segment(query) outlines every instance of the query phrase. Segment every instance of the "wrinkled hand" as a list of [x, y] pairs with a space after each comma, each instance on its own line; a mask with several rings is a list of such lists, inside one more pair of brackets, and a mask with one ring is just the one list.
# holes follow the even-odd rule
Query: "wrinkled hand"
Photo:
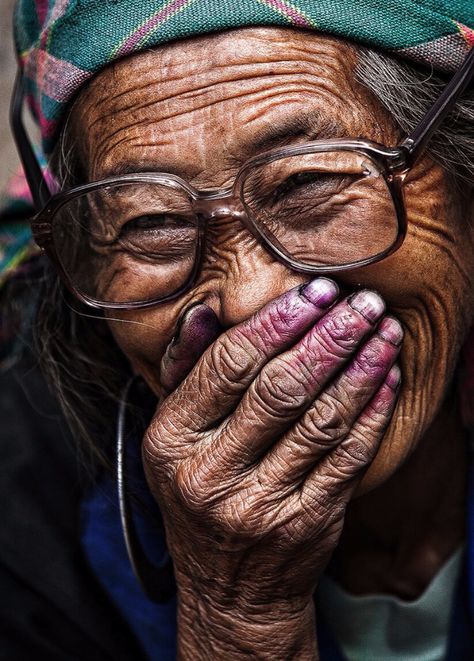
[[[187, 322], [194, 330], [195, 339], [179, 360], [176, 342], [170, 356], [165, 357], [163, 373], [169, 388], [177, 386], [161, 404], [144, 438], [143, 456], [148, 482], [161, 507], [179, 589], [184, 593], [195, 593], [214, 607], [265, 616], [266, 612], [298, 612], [306, 607], [340, 535], [346, 505], [379, 446], [396, 401], [401, 371], [395, 364], [403, 334], [398, 321], [384, 314], [384, 301], [375, 293], [363, 291], [333, 305], [339, 295], [336, 285], [323, 277], [282, 295], [246, 321], [220, 335], [199, 358], [187, 377], [177, 385], [180, 369], [188, 372], [201, 350], [195, 321], [201, 306], [191, 309], [180, 330], [185, 334]], [[206, 307], [207, 326], [218, 332], [210, 310]]]

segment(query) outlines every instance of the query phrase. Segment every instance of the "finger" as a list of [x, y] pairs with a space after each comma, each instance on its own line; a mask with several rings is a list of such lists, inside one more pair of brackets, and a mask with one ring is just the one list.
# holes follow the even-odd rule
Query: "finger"
[[377, 453], [393, 414], [400, 389], [401, 375], [398, 365], [394, 365], [376, 394], [366, 407], [345, 439], [323, 458], [309, 473], [296, 496], [304, 510], [309, 511], [318, 503], [340, 503], [347, 504], [361, 479]]
[[395, 364], [390, 370], [380, 388], [363, 411], [348, 436], [319, 462], [312, 469], [307, 475], [303, 483], [289, 485], [262, 484], [261, 476], [252, 479], [255, 488], [246, 495], [246, 502], [251, 502], [256, 492], [259, 502], [272, 503], [274, 511], [272, 522], [274, 528], [279, 527], [286, 535], [297, 543], [301, 540], [310, 545], [314, 539], [320, 541], [323, 530], [326, 541], [331, 534], [339, 535], [346, 507], [364, 474], [376, 454], [392, 416], [399, 392], [400, 380], [400, 368]]
[[370, 410], [372, 417], [367, 421], [362, 412], [382, 386], [382, 394], [386, 393], [385, 380], [389, 379], [388, 387], [393, 386], [394, 374], [399, 374], [398, 366], [391, 371], [392, 366], [398, 355], [403, 338], [403, 331], [399, 322], [391, 317], [385, 317], [380, 324], [376, 333], [367, 341], [344, 371], [324, 391], [297, 422], [268, 453], [262, 461], [259, 468], [260, 481], [271, 480], [273, 488], [283, 485], [293, 485], [301, 478], [323, 457], [350, 434], [355, 437], [373, 420], [378, 421], [377, 411]]
[[271, 302], [246, 321], [223, 334], [204, 354], [181, 386], [165, 400], [160, 410], [162, 416], [173, 415], [173, 424], [177, 430], [198, 432], [211, 427], [231, 411], [260, 370], [270, 359], [296, 342], [327, 310], [337, 298], [339, 291], [335, 283], [325, 278], [318, 278], [304, 286], [293, 289]]
[[256, 460], [307, 409], [322, 390], [336, 375], [353, 355], [362, 341], [374, 332], [375, 325], [384, 311], [384, 302], [378, 294], [368, 291], [363, 291], [335, 306], [292, 348], [271, 361], [260, 373], [243, 397], [231, 418], [226, 421], [218, 449], [230, 462], [239, 466]]
[[202, 303], [192, 305], [186, 309], [179, 319], [174, 337], [168, 346], [161, 362], [160, 373], [160, 382], [165, 395], [173, 391], [184, 379], [189, 373], [199, 358], [214, 340], [219, 336], [223, 329], [214, 311], [208, 306]]

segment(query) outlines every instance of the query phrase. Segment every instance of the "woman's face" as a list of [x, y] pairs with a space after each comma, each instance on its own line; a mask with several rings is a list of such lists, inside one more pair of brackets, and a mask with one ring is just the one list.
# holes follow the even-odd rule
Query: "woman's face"
[[[305, 32], [270, 28], [251, 28], [175, 44], [125, 59], [106, 69], [85, 89], [72, 111], [71, 128], [89, 180], [96, 180], [125, 171], [160, 171], [176, 173], [200, 189], [227, 186], [246, 159], [270, 147], [328, 137], [328, 126], [332, 137], [362, 137], [393, 146], [400, 137], [391, 119], [355, 80], [356, 51], [338, 40]], [[406, 179], [405, 192], [409, 231], [402, 247], [390, 257], [377, 264], [335, 277], [344, 293], [365, 286], [379, 291], [406, 329], [401, 358], [403, 381], [398, 407], [380, 449], [363, 482], [363, 491], [381, 483], [401, 464], [434, 417], [451, 378], [461, 342], [470, 323], [473, 306], [474, 260], [472, 214], [441, 169], [425, 157]], [[115, 338], [135, 368], [160, 395], [160, 361], [173, 335], [179, 314], [193, 302], [204, 302], [214, 310], [224, 328], [240, 323], [276, 296], [308, 279], [286, 268], [265, 251], [236, 218], [222, 218], [212, 223], [200, 278], [193, 289], [172, 302], [148, 309], [114, 314], [109, 323]], [[276, 143], [269, 138], [280, 127], [290, 128]], [[308, 129], [304, 131], [295, 119], [304, 117]]]

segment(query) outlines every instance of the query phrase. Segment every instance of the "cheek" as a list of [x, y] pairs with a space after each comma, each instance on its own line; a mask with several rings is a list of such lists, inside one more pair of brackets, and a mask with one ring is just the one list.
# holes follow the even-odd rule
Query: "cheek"
[[458, 203], [452, 200], [443, 180], [439, 179], [437, 183], [438, 194], [412, 186], [407, 189], [406, 198], [409, 226], [405, 242], [399, 251], [380, 264], [360, 271], [357, 284], [374, 287], [382, 293], [390, 308], [402, 322], [405, 328], [405, 338], [400, 358], [403, 376], [402, 388], [397, 409], [380, 450], [364, 481], [364, 489], [371, 489], [387, 479], [414, 448], [434, 418], [450, 385], [457, 362], [460, 348], [472, 323], [474, 304], [474, 244], [470, 220]]
[[404, 243], [398, 251], [378, 264], [355, 271], [344, 279], [349, 285], [356, 286], [370, 284], [382, 292], [390, 305], [401, 309], [409, 307], [409, 303], [422, 298], [427, 294], [431, 297], [435, 294], [441, 297], [469, 296], [474, 281], [474, 244], [471, 225], [468, 218], [463, 217], [458, 206], [448, 201], [442, 203], [435, 199], [426, 204], [423, 194], [418, 197], [409, 191], [405, 197], [409, 211], [407, 233]]
[[[177, 323], [180, 316], [191, 304], [212, 300], [215, 308], [219, 292], [225, 289], [224, 298], [228, 302], [227, 284], [232, 282], [240, 297], [245, 273], [244, 262], [248, 268], [255, 250], [255, 240], [235, 222], [220, 222], [218, 230], [210, 225], [208, 229], [208, 240], [199, 278], [194, 288], [175, 301], [147, 309], [123, 312], [114, 311], [108, 315], [108, 324], [117, 343], [130, 362], [135, 372], [141, 374], [155, 391], [159, 391], [160, 365], [165, 352], [177, 329]], [[251, 296], [255, 297], [258, 284], [253, 277]], [[257, 266], [261, 266], [261, 260], [257, 260]], [[252, 267], [252, 273], [258, 269]]]
[[447, 181], [440, 168], [424, 165], [424, 175], [405, 185], [404, 196], [407, 213], [407, 235], [401, 248], [390, 257], [377, 264], [351, 273], [343, 281], [352, 287], [371, 286], [381, 292], [390, 308], [395, 312], [409, 325], [412, 314], [423, 314], [443, 321], [445, 325], [464, 327], [471, 322], [473, 302], [474, 280], [474, 231], [473, 224], [461, 202], [452, 192], [452, 186]]
[[134, 372], [141, 375], [152, 389], [156, 395], [160, 395], [159, 374], [159, 366], [166, 349], [174, 334], [178, 317], [183, 303], [172, 302], [174, 304], [162, 305], [156, 308], [119, 313], [115, 311], [109, 315], [107, 322], [117, 343], [130, 362]]

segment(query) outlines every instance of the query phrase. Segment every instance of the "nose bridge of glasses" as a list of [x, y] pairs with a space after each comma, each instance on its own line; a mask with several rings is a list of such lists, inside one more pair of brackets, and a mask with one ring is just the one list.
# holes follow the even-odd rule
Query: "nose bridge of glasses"
[[244, 208], [240, 199], [234, 195], [230, 190], [221, 195], [216, 195], [211, 191], [207, 191], [194, 202], [194, 211], [199, 215], [209, 220], [215, 220], [228, 217], [237, 218], [244, 222], [246, 221], [246, 213]]

